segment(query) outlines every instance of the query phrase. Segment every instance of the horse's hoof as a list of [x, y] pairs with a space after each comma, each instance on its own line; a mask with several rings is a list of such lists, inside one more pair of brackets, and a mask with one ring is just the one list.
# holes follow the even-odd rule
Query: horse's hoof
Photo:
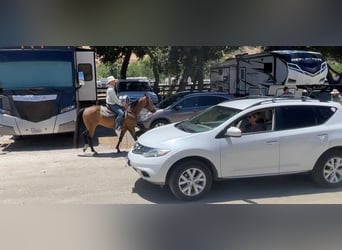
[[88, 147], [87, 143], [85, 146], [84, 144], [83, 151], [84, 153], [87, 149]]
[[93, 154], [96, 155], [99, 153], [97, 151], [93, 151]]

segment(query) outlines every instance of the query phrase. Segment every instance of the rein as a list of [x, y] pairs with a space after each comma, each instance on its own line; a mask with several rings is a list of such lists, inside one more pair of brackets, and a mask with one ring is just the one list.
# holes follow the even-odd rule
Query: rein
[[134, 119], [138, 119], [137, 118], [140, 112], [144, 107], [145, 106], [141, 107], [140, 107], [139, 103], [147, 100], [145, 99], [138, 99], [129, 104], [128, 108], [127, 109], [127, 115], [128, 115], [134, 118]]

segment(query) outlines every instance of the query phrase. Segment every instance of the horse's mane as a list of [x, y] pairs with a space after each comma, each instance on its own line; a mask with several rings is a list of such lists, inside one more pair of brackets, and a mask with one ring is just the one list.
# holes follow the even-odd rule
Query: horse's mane
[[131, 108], [134, 108], [137, 104], [139, 100], [140, 99], [136, 99], [136, 100], [130, 103]]

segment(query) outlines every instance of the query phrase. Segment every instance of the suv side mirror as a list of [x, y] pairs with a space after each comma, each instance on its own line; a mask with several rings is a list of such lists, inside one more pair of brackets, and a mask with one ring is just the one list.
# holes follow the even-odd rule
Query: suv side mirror
[[239, 128], [235, 127], [229, 127], [226, 131], [225, 135], [229, 137], [241, 137], [242, 133], [242, 132]]
[[174, 109], [177, 111], [181, 110], [182, 108], [182, 106], [181, 105], [177, 105], [177, 107], [176, 105]]

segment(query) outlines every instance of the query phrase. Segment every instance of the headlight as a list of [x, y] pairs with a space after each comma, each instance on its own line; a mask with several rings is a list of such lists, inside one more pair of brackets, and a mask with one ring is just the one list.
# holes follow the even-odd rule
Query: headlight
[[122, 95], [124, 96], [119, 96], [119, 100], [123, 103], [129, 104], [130, 102], [130, 100], [128, 96], [126, 95]]
[[124, 96], [119, 96], [120, 101], [121, 100], [125, 100], [124, 101], [129, 97], [126, 95], [122, 95]]
[[60, 113], [64, 113], [72, 110], [75, 109], [75, 105], [70, 105], [72, 106], [65, 107], [61, 109]]
[[149, 151], [142, 154], [145, 157], [158, 157], [166, 155], [169, 151], [170, 150], [164, 149], [151, 148]]
[[153, 113], [145, 109], [144, 111], [144, 109], [140, 112], [139, 117], [138, 121], [139, 120], [140, 121], [144, 121], [150, 117]]
[[144, 156], [145, 157], [158, 157], [166, 155], [166, 154], [171, 151], [167, 149], [161, 149], [148, 147], [140, 144], [141, 143], [136, 142], [133, 147], [132, 152], [136, 154], [140, 154]]

